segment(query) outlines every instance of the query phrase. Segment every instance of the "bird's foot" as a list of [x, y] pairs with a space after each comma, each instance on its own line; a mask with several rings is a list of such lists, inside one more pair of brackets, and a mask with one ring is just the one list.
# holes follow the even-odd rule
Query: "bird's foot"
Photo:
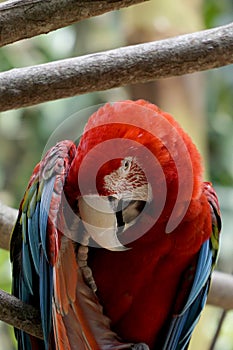
[[87, 265], [88, 256], [88, 252], [89, 250], [88, 246], [90, 235], [86, 232], [85, 232], [82, 243], [81, 244], [78, 249], [77, 257], [77, 261], [80, 268], [81, 269], [84, 280], [89, 287], [94, 291], [92, 292], [96, 292], [97, 288], [96, 284], [95, 283], [94, 277], [93, 277], [91, 268]]
[[133, 350], [150, 350], [148, 346], [144, 343], [137, 343], [139, 344], [135, 344], [130, 348]]

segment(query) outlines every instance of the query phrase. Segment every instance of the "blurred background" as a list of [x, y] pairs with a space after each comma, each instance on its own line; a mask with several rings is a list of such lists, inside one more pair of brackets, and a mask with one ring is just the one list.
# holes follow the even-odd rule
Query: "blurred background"
[[[108, 101], [143, 98], [157, 104], [176, 118], [192, 137], [203, 157], [206, 171], [205, 176], [206, 180], [212, 181], [216, 188], [219, 196], [222, 210], [223, 224], [222, 248], [217, 269], [233, 274], [233, 235], [230, 223], [233, 213], [233, 65], [222, 68], [195, 74], [161, 80], [146, 84], [139, 84], [122, 88], [88, 94], [38, 105], [33, 107], [0, 113], [0, 200], [13, 207], [18, 207], [34, 165], [39, 161], [47, 141], [53, 131], [67, 118], [74, 113], [87, 107]], [[87, 20], [52, 33], [16, 43], [0, 49], [0, 72], [13, 68], [33, 65], [137, 43], [151, 41], [213, 27], [232, 21], [233, 11], [233, 0], [151, 0], [150, 2]], [[190, 346], [192, 350], [210, 350], [212, 340], [222, 313], [221, 309], [208, 306], [205, 310]], [[227, 313], [217, 342], [214, 350], [233, 350], [233, 311]], [[11, 276], [11, 269], [8, 252], [0, 250], [0, 288], [10, 292]], [[15, 343], [12, 328], [0, 321], [0, 350], [15, 350]]]

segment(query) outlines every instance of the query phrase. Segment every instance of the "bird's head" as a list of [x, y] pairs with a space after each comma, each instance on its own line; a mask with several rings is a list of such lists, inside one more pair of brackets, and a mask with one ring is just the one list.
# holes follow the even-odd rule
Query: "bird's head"
[[108, 161], [99, 168], [96, 179], [97, 195], [89, 194], [80, 197], [79, 204], [80, 215], [87, 229], [96, 242], [103, 247], [112, 250], [120, 250], [124, 249], [118, 238], [124, 231], [135, 223], [142, 212], [146, 204], [151, 202], [152, 198], [152, 190], [145, 173], [139, 163], [136, 157], [131, 156], [127, 156], [122, 159], [113, 159]]
[[200, 164], [200, 156], [191, 140], [171, 116], [163, 112], [159, 108], [144, 101], [126, 101], [118, 103], [105, 105], [90, 117], [84, 131], [77, 150], [77, 156], [73, 162], [68, 177], [67, 183], [70, 187], [70, 194], [73, 190], [74, 199], [78, 197], [79, 214], [87, 230], [95, 241], [101, 246], [113, 250], [123, 249], [118, 236], [129, 227], [133, 228], [147, 204], [152, 202], [154, 210], [153, 215], [154, 223], [162, 212], [168, 223], [168, 231], [172, 231], [179, 221], [185, 214], [191, 199], [199, 196], [202, 171]]

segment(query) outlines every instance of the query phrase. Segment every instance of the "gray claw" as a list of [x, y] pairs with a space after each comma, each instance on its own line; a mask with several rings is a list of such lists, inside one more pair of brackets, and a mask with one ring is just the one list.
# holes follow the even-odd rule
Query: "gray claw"
[[137, 343], [139, 344], [135, 344], [130, 348], [133, 350], [150, 350], [148, 346], [144, 343]]

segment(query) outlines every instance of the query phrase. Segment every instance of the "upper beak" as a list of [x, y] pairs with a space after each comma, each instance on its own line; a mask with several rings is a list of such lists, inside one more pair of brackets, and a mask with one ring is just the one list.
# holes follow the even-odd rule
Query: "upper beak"
[[79, 199], [79, 210], [81, 219], [87, 231], [95, 242], [100, 245], [100, 246], [109, 250], [118, 251], [126, 250], [129, 249], [122, 245], [117, 236], [118, 228], [116, 213], [113, 206], [107, 197], [95, 195], [85, 195]]
[[129, 249], [122, 245], [117, 235], [121, 233], [134, 224], [138, 216], [145, 206], [146, 202], [141, 200], [131, 200], [127, 201], [118, 199], [115, 197], [107, 197], [95, 195], [87, 195], [79, 198], [79, 206], [80, 216], [85, 228], [94, 241], [102, 247], [111, 250], [125, 250]]

